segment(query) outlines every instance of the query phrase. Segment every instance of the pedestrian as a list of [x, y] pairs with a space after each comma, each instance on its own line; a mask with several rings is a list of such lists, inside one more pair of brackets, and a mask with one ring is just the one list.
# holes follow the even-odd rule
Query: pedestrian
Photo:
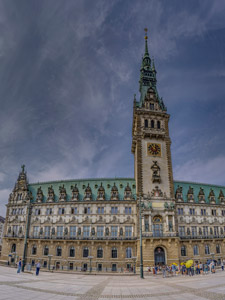
[[39, 261], [36, 265], [36, 276], [40, 275], [39, 274], [40, 268], [41, 266]]
[[223, 272], [224, 270], [224, 261], [222, 259], [221, 266]]
[[163, 278], [167, 277], [166, 276], [166, 266], [164, 264], [162, 268]]
[[22, 263], [21, 258], [18, 263], [18, 266], [17, 273], [20, 273], [21, 271]]

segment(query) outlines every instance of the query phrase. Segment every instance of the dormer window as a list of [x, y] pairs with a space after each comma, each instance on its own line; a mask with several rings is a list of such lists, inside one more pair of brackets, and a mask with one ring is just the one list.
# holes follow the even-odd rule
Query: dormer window
[[151, 128], [154, 128], [154, 120], [151, 120]]
[[145, 128], [148, 128], [148, 120], [146, 119], [144, 123], [145, 123]]

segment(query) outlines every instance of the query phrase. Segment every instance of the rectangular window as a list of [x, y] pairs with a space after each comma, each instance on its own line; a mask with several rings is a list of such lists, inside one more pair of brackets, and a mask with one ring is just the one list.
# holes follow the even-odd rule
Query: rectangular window
[[117, 214], [118, 212], [118, 207], [111, 207], [111, 214]]
[[216, 216], [216, 210], [214, 209], [212, 209], [212, 215], [215, 216]]
[[179, 235], [181, 236], [185, 236], [185, 226], [179, 226]]
[[197, 227], [195, 226], [190, 227], [192, 228], [192, 236], [197, 236]]
[[90, 226], [84, 226], [83, 229], [83, 237], [89, 237], [90, 235]]
[[38, 237], [39, 233], [39, 226], [34, 226], [33, 229], [33, 233], [34, 237]]
[[132, 210], [131, 211], [131, 207], [125, 207], [125, 214], [131, 214]]
[[52, 208], [47, 208], [46, 213], [46, 215], [52, 215]]
[[70, 236], [71, 238], [76, 237], [76, 226], [70, 226]]
[[111, 237], [117, 237], [118, 235], [118, 226], [111, 226]]
[[154, 110], [154, 104], [152, 103], [150, 103], [150, 110]]
[[204, 216], [206, 215], [206, 209], [201, 209], [201, 215]]
[[189, 213], [190, 211], [190, 215], [195, 215], [195, 209], [194, 208], [190, 208]]
[[125, 226], [125, 237], [127, 238], [132, 237], [132, 226]]
[[97, 237], [103, 237], [104, 233], [104, 226], [97, 226]]
[[41, 211], [40, 209], [35, 209], [34, 215], [35, 213], [36, 217], [38, 215], [40, 215]]
[[178, 208], [177, 212], [179, 216], [180, 215], [183, 215], [183, 208]]
[[84, 214], [90, 214], [91, 212], [91, 208], [89, 207], [85, 207], [84, 210]]
[[13, 225], [13, 235], [16, 236], [18, 235], [19, 227], [18, 225]]
[[47, 238], [51, 237], [50, 236], [50, 226], [45, 226], [44, 231], [44, 236]]
[[57, 226], [57, 237], [61, 238], [62, 236], [63, 238], [63, 226]]
[[78, 210], [77, 211], [77, 207], [73, 207], [75, 208], [71, 208], [71, 214], [77, 214]]
[[98, 214], [104, 214], [104, 207], [98, 207], [98, 208], [97, 212], [98, 210]]
[[208, 226], [203, 226], [203, 234], [204, 236], [208, 236]]
[[59, 208], [58, 211], [59, 216], [60, 215], [64, 215], [65, 209], [63, 208]]
[[214, 226], [214, 235], [217, 236], [219, 235], [219, 230], [218, 226]]

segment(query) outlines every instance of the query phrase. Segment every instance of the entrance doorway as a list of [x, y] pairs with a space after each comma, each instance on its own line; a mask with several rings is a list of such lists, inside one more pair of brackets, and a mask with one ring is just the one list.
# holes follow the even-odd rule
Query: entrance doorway
[[155, 265], [162, 265], [166, 264], [165, 256], [165, 252], [163, 248], [161, 247], [157, 247], [154, 252]]

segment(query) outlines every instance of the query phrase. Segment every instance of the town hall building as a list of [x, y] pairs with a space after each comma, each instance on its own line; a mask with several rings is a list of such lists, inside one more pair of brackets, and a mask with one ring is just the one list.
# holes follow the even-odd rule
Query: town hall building
[[163, 100], [158, 94], [155, 64], [148, 53], [148, 38], [146, 34], [145, 39], [145, 50], [140, 71], [140, 97], [134, 98], [133, 105], [132, 145], [131, 150], [134, 156], [134, 178], [111, 178], [66, 180], [38, 183], [28, 183], [28, 176], [23, 165], [8, 201], [4, 230], [1, 261], [12, 263], [21, 258], [28, 264], [34, 264], [39, 260], [43, 268], [60, 269], [75, 271], [120, 272], [127, 270], [140, 270], [140, 241], [142, 241], [143, 266], [145, 271], [149, 266], [184, 262], [190, 259], [200, 262], [205, 262], [211, 258], [219, 261], [225, 257], [225, 186], [220, 186], [200, 183], [178, 181], [174, 180], [171, 156], [171, 142], [169, 130], [169, 122], [170, 116]]

